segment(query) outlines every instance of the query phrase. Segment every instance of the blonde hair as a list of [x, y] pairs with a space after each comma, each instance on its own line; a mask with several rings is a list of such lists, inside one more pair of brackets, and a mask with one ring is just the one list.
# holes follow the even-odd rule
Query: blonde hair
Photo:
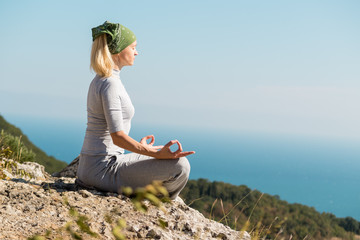
[[93, 41], [91, 53], [91, 60], [90, 67], [99, 75], [105, 77], [109, 77], [112, 75], [112, 71], [114, 64], [111, 54], [108, 47], [106, 36], [106, 34], [102, 34]]

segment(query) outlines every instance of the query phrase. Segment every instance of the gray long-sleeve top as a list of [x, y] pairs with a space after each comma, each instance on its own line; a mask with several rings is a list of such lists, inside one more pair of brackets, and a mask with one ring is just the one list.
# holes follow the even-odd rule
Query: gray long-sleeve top
[[114, 145], [110, 133], [119, 131], [123, 131], [128, 135], [131, 127], [131, 120], [135, 111], [130, 98], [120, 79], [120, 71], [114, 70], [111, 77], [106, 78], [96, 75], [90, 85], [88, 93], [87, 104], [87, 128], [81, 153], [89, 155], [110, 155], [124, 153], [124, 149]]

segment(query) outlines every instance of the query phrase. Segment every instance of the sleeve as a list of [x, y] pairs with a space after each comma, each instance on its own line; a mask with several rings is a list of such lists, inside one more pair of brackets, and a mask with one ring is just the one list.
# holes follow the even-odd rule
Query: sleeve
[[124, 128], [122, 111], [120, 95], [120, 84], [115, 81], [107, 80], [106, 82], [105, 80], [101, 93], [101, 97], [104, 113], [108, 128], [110, 133], [113, 133], [118, 131], [125, 130]]

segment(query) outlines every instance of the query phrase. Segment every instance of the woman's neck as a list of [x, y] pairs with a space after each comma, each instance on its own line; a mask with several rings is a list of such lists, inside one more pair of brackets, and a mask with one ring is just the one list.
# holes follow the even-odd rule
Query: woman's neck
[[113, 69], [120, 71], [121, 70], [123, 66], [120, 65], [120, 66], [116, 64], [114, 64]]
[[112, 57], [113, 62], [114, 64], [113, 69], [118, 70], [120, 71], [124, 65], [122, 65], [117, 57]]

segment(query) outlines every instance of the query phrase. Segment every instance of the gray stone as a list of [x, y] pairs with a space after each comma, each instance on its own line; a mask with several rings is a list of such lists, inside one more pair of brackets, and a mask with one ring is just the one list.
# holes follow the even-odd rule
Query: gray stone
[[79, 190], [79, 194], [84, 198], [90, 197], [92, 195], [89, 191], [85, 190]]
[[[38, 181], [43, 181], [49, 178], [50, 178], [50, 176], [45, 170], [44, 166], [41, 165], [35, 162], [27, 162], [23, 163], [9, 164], [10, 167], [2, 170], [6, 177], [7, 178], [25, 182], [29, 180]], [[3, 161], [7, 161], [11, 163], [14, 161], [10, 159], [7, 160], [4, 159], [0, 161], [2, 165]]]
[[154, 229], [152, 229], [149, 231], [148, 232], [146, 236], [146, 238], [161, 239], [161, 235], [157, 233]]

